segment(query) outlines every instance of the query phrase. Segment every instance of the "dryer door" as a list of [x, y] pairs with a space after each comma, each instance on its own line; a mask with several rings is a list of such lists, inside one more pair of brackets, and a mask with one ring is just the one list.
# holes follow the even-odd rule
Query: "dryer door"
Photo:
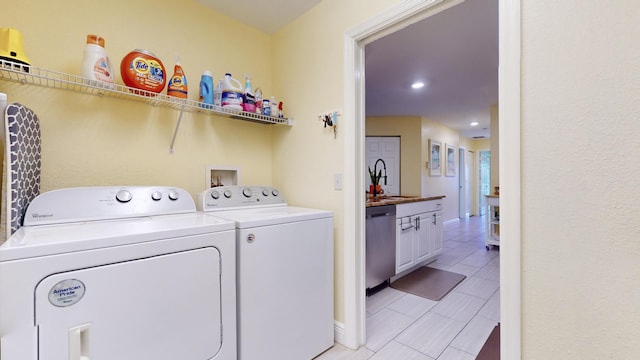
[[201, 360], [213, 358], [221, 346], [221, 317], [220, 254], [215, 247], [203, 248], [49, 275], [41, 281], [36, 288], [35, 318], [39, 333], [39, 360], [105, 360], [178, 359]]

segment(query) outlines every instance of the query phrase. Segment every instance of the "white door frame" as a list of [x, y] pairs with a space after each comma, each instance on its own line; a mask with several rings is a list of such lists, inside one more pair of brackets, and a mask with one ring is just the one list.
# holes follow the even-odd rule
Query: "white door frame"
[[[477, 184], [476, 188], [477, 194], [476, 198], [478, 215], [481, 216], [485, 214], [486, 203], [483, 199], [482, 188], [482, 176], [481, 172], [482, 166], [482, 152], [489, 152], [490, 154], [490, 149], [481, 149], [477, 151], [476, 166], [478, 170], [476, 176], [476, 180]], [[489, 194], [491, 194], [491, 189], [489, 188]], [[490, 188], [490, 179], [489, 180], [489, 186]]]
[[[364, 46], [368, 43], [457, 4], [463, 0], [407, 0], [371, 19], [346, 31], [344, 38], [344, 96], [345, 118], [355, 121], [345, 122], [344, 215], [344, 322], [339, 339], [345, 346], [356, 348], [366, 343], [365, 324], [366, 320], [364, 250], [364, 175], [362, 171], [364, 166], [365, 112]], [[503, 151], [500, 157], [501, 208], [503, 244], [500, 250], [501, 269], [500, 273], [501, 295], [501, 357], [507, 359], [519, 359], [521, 355], [520, 210], [520, 103], [521, 0], [499, 0], [499, 118], [503, 120], [500, 125], [500, 147]]]
[[[467, 149], [464, 147], [458, 147], [458, 175], [459, 179], [458, 200], [458, 212], [459, 218], [463, 219], [467, 217], [467, 198], [468, 196], [465, 182], [468, 180], [466, 178], [469, 174], [466, 173], [466, 153]], [[469, 213], [472, 211], [469, 209]]]

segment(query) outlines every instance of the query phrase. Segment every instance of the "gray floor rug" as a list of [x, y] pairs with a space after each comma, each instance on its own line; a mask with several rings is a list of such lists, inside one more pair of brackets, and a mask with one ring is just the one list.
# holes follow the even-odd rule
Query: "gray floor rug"
[[500, 324], [498, 324], [493, 330], [483, 346], [483, 347], [476, 358], [476, 360], [500, 360]]
[[439, 301], [461, 282], [467, 277], [465, 275], [428, 267], [421, 267], [411, 273], [391, 283], [390, 287], [418, 296], [432, 300]]

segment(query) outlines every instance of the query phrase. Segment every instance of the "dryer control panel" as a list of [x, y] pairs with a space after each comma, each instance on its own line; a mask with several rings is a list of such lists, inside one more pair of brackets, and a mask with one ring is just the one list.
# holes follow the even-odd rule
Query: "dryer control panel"
[[283, 196], [278, 189], [267, 186], [221, 186], [209, 189], [203, 192], [198, 195], [197, 206], [198, 210], [203, 211], [227, 210], [261, 206], [287, 206], [286, 202]]
[[41, 194], [32, 200], [27, 209], [24, 219], [24, 226], [30, 226], [65, 223], [142, 217], [146, 216], [196, 212], [195, 204], [190, 194], [185, 190], [173, 187], [153, 186], [125, 186], [121, 187], [83, 187], [54, 190]]

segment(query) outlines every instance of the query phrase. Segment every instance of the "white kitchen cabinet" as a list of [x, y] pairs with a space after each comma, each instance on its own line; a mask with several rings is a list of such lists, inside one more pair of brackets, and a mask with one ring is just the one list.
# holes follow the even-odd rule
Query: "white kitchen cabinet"
[[432, 259], [442, 251], [443, 230], [442, 223], [442, 199], [436, 200], [422, 201], [396, 205], [396, 275]]
[[486, 234], [485, 241], [485, 246], [488, 251], [491, 246], [500, 246], [500, 217], [499, 200], [499, 196], [495, 195], [485, 195], [486, 199], [487, 208], [485, 230]]
[[430, 240], [431, 250], [434, 255], [438, 254], [442, 251], [443, 245], [443, 212], [444, 211], [440, 210], [432, 213], [430, 225]]
[[418, 264], [428, 259], [432, 255], [431, 236], [431, 213], [421, 213], [416, 216], [415, 220], [417, 227], [415, 233], [415, 238], [416, 256], [415, 263]]
[[404, 217], [402, 218], [396, 218], [396, 274], [401, 272], [414, 266], [416, 257], [415, 254], [415, 220], [411, 217]]

